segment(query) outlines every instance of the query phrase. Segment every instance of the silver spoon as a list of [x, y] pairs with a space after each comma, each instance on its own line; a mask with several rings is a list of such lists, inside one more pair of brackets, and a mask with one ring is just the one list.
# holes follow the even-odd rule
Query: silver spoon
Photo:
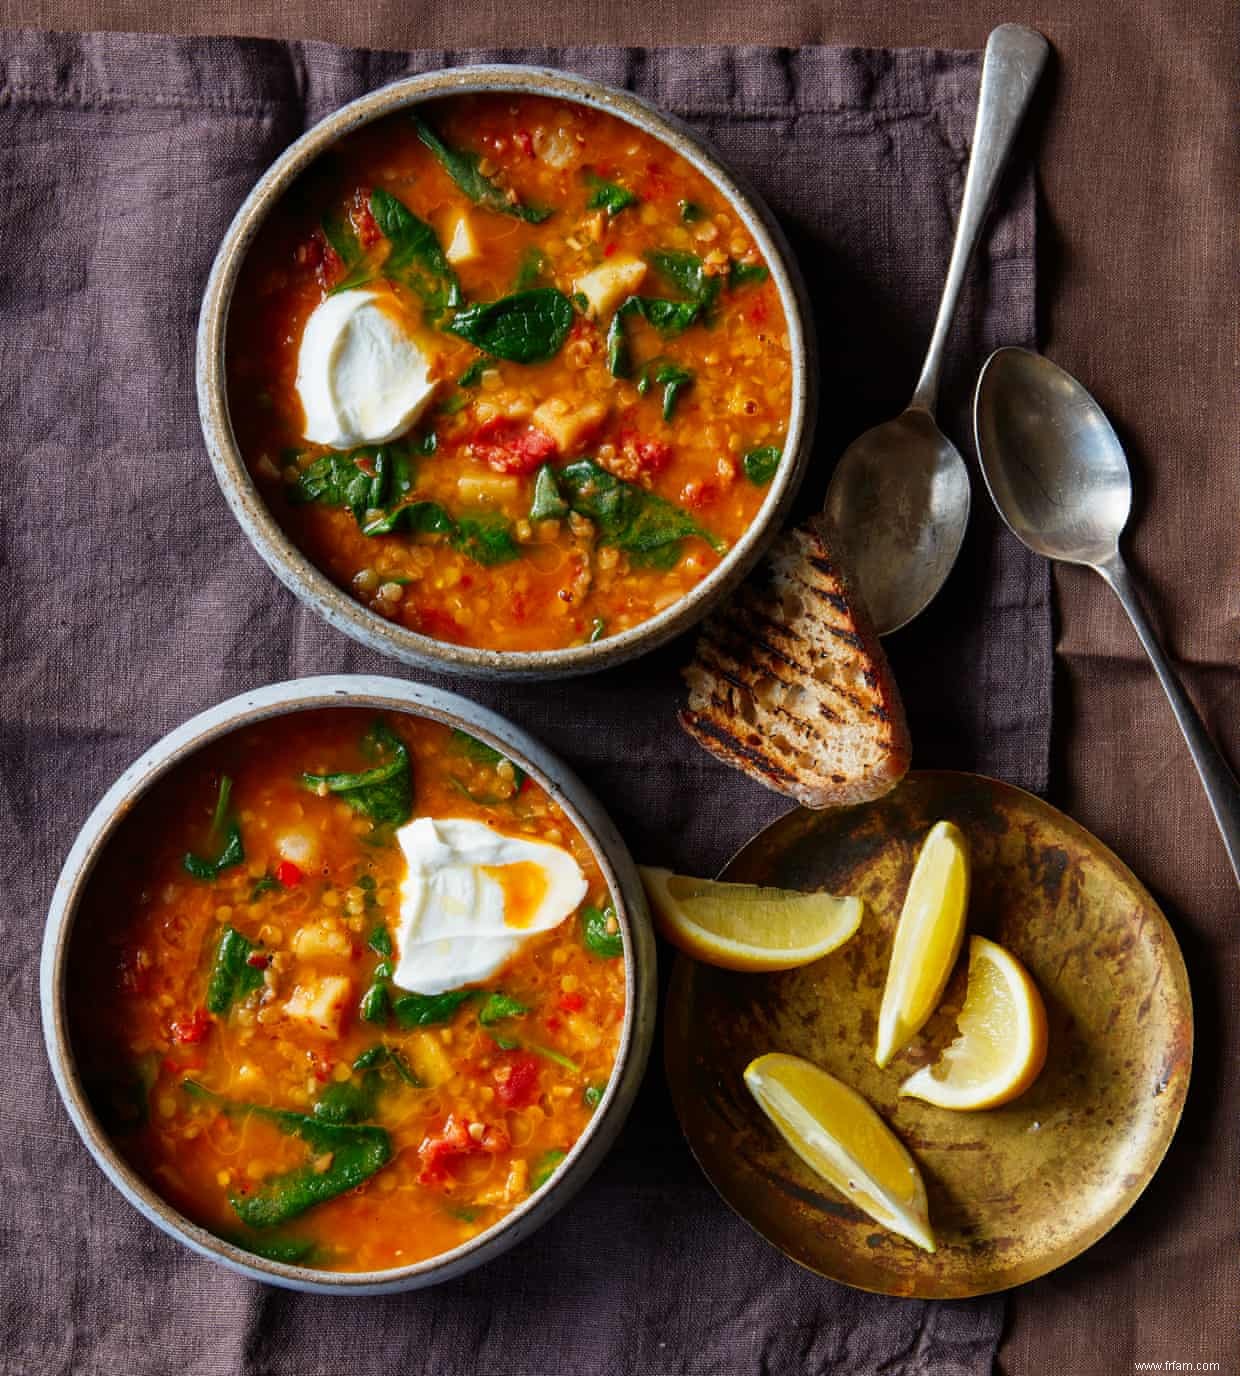
[[1027, 547], [1045, 557], [1090, 567], [1106, 581], [1119, 598], [1161, 682], [1196, 765], [1238, 881], [1240, 877], [1240, 785], [1210, 739], [1201, 720], [1182, 689], [1147, 620], [1117, 543], [1131, 512], [1131, 479], [1124, 451], [1103, 410], [1079, 382], [1044, 357], [1021, 349], [1005, 348], [994, 352], [981, 371], [975, 397], [975, 435], [984, 480], [1004, 522]]
[[1019, 25], [1005, 24], [992, 31], [986, 45], [972, 151], [947, 278], [931, 341], [910, 405], [901, 415], [862, 434], [842, 455], [828, 489], [826, 510], [835, 528], [835, 541], [859, 588], [880, 635], [893, 632], [917, 616], [936, 596], [956, 561], [966, 530], [970, 505], [969, 476], [961, 455], [936, 425], [934, 416], [944, 352], [965, 274], [1005, 163], [1050, 49], [1041, 34]]

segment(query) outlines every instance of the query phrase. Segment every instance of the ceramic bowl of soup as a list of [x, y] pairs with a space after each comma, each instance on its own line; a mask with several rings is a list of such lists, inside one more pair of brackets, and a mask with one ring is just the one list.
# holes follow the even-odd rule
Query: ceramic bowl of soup
[[297, 1289], [352, 1294], [423, 1287], [475, 1267], [527, 1237], [571, 1196], [606, 1154], [631, 1106], [647, 1058], [654, 1020], [654, 947], [641, 888], [622, 840], [580, 782], [525, 733], [457, 696], [394, 679], [342, 676], [274, 685], [225, 702], [174, 730], [130, 767], [98, 804], [73, 846], [54, 892], [42, 955], [42, 1004], [46, 1045], [64, 1105], [88, 1149], [121, 1193], [150, 1220], [194, 1250], [252, 1278]]
[[386, 87], [346, 106], [295, 142], [260, 181], [229, 228], [207, 285], [198, 334], [198, 401], [207, 445], [224, 494], [255, 547], [278, 576], [328, 621], [371, 647], [411, 664], [485, 675], [557, 676], [606, 667], [644, 652], [693, 624], [749, 571], [787, 513], [805, 466], [815, 409], [816, 359], [803, 284], [772, 214], [690, 131], [631, 94], [562, 72], [496, 65], [435, 72]]

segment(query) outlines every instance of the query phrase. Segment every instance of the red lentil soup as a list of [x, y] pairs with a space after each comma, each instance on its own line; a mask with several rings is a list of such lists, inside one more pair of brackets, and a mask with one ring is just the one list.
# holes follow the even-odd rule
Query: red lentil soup
[[[471, 737], [413, 715], [332, 709], [297, 712], [241, 729], [191, 757], [152, 789], [110, 842], [85, 896], [68, 986], [75, 1049], [91, 1101], [124, 1156], [149, 1185], [189, 1219], [260, 1256], [336, 1271], [372, 1271], [409, 1265], [449, 1250], [493, 1225], [548, 1181], [588, 1124], [614, 1069], [625, 1007], [623, 944], [604, 881], [588, 845], [546, 792], [512, 763]], [[473, 819], [511, 837], [553, 844], [571, 853], [589, 885], [583, 905], [559, 926], [530, 936], [486, 984], [435, 995], [406, 993], [392, 981], [404, 859], [393, 828], [406, 816]]]
[[[227, 356], [231, 420], [249, 470], [286, 534], [334, 582], [390, 621], [441, 640], [503, 652], [573, 647], [633, 628], [675, 602], [705, 578], [753, 521], [782, 458], [791, 408], [790, 339], [777, 288], [741, 218], [712, 183], [666, 145], [611, 115], [567, 102], [523, 95], [484, 95], [435, 101], [376, 123], [345, 138], [275, 207], [249, 252], [231, 306]], [[376, 290], [410, 325], [426, 358], [434, 395], [409, 432], [386, 444], [335, 450], [311, 443], [297, 383], [303, 333], [313, 311], [342, 290]]]

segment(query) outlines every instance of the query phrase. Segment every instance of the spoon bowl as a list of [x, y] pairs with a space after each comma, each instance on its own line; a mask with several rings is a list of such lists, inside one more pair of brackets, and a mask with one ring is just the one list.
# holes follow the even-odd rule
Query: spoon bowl
[[1046, 557], [1091, 566], [1113, 557], [1131, 510], [1132, 488], [1129, 469], [1120, 440], [1098, 403], [1078, 381], [1045, 357], [1019, 348], [1002, 348], [990, 357], [978, 381], [976, 410], [978, 451], [983, 479], [1005, 523], [1027, 546]]
[[943, 434], [928, 411], [915, 406], [858, 436], [841, 457], [829, 488], [826, 508], [847, 566], [857, 580], [879, 633], [888, 634], [915, 618], [939, 592], [956, 560], [967, 528], [971, 497], [968, 471], [958, 450]]

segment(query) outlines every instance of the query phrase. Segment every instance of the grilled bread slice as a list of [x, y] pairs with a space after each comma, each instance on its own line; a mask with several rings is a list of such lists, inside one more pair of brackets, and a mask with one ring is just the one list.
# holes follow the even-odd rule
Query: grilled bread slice
[[831, 554], [828, 525], [821, 518], [782, 534], [757, 571], [722, 609], [707, 620], [684, 676], [690, 692], [679, 722], [708, 751], [772, 789], [813, 808], [861, 803], [887, 793], [908, 771], [911, 749], [903, 707], [889, 666], [867, 613]]

